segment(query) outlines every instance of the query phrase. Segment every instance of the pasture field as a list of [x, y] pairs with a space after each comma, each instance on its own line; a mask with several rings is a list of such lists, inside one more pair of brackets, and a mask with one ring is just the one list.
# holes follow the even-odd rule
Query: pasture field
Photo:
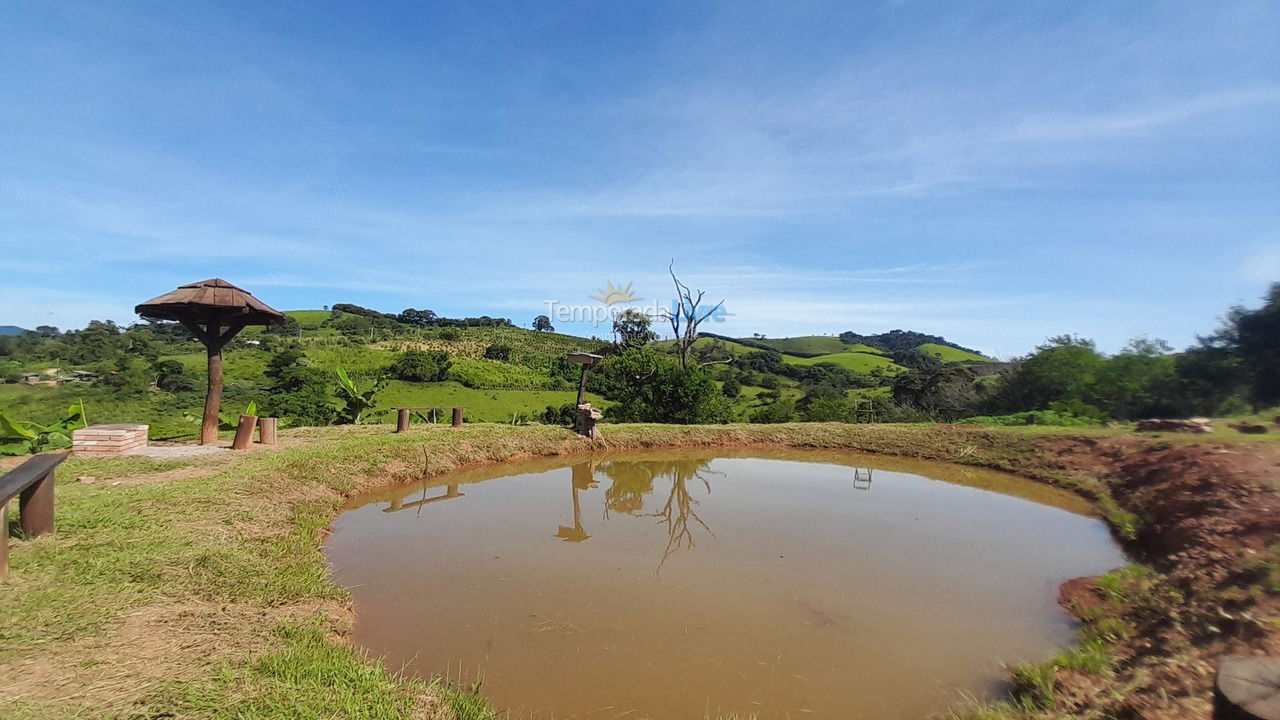
[[[561, 406], [576, 401], [576, 390], [485, 390], [468, 388], [456, 382], [428, 383], [411, 383], [392, 381], [378, 396], [378, 411], [385, 415], [393, 407], [465, 407], [467, 420], [478, 422], [510, 423], [515, 413], [531, 416], [542, 413], [547, 406]], [[598, 408], [606, 407], [612, 403], [588, 393], [588, 401]], [[385, 417], [374, 417], [371, 422], [388, 422], [389, 414]]]
[[786, 355], [782, 357], [787, 364], [811, 366], [822, 363], [833, 363], [859, 374], [866, 374], [877, 368], [888, 374], [894, 374], [903, 370], [901, 366], [896, 365], [890, 358], [881, 355], [859, 352], [839, 352], [808, 358], [802, 358]]
[[979, 362], [983, 363], [994, 362], [991, 358], [944, 345], [930, 343], [926, 343], [919, 346], [919, 350], [932, 354], [938, 355], [944, 364], [963, 362]]
[[806, 356], [814, 356], [844, 352], [846, 347], [839, 337], [833, 336], [818, 336], [801, 336], [789, 338], [766, 339], [759, 342], [782, 353]]

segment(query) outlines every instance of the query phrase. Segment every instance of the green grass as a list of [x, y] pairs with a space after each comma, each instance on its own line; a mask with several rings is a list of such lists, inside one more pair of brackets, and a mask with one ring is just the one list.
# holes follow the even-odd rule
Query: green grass
[[980, 355], [944, 345], [928, 343], [918, 346], [919, 350], [938, 356], [944, 364], [963, 362], [977, 362], [984, 363], [993, 362], [992, 359]]
[[899, 372], [903, 369], [886, 356], [859, 352], [838, 352], [809, 358], [802, 358], [788, 355], [782, 358], [789, 364], [810, 366], [822, 363], [833, 363], [858, 374], [867, 374], [877, 367], [887, 374], [893, 374]]
[[283, 313], [292, 318], [298, 322], [299, 326], [305, 330], [319, 329], [320, 325], [331, 318], [333, 312], [325, 310], [290, 310]]
[[756, 341], [785, 354], [794, 354], [812, 356], [844, 352], [845, 346], [838, 336], [799, 336], [790, 338], [765, 339]]
[[[576, 390], [569, 391], [537, 390], [533, 391], [511, 390], [484, 390], [467, 388], [456, 382], [430, 383], [423, 384], [392, 381], [378, 397], [378, 409], [385, 410], [394, 407], [466, 407], [466, 419], [477, 422], [511, 422], [513, 412], [531, 415], [540, 413], [549, 405], [559, 406], [572, 403], [576, 400]], [[606, 407], [609, 403], [598, 396], [588, 395], [588, 400], [597, 407]]]
[[846, 346], [846, 350], [850, 352], [863, 352], [878, 355], [884, 355], [885, 353], [881, 349], [865, 344], [860, 343]]
[[452, 360], [449, 373], [450, 379], [474, 388], [496, 388], [530, 390], [568, 390], [571, 386], [566, 380], [552, 377], [547, 373], [522, 365], [483, 359], [473, 359], [457, 358]]

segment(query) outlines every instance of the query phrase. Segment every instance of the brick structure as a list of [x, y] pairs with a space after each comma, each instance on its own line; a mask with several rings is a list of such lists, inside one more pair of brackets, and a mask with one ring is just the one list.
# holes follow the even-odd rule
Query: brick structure
[[112, 424], [110, 425], [94, 425], [73, 431], [73, 453], [80, 456], [98, 457], [123, 455], [147, 446], [148, 437], [148, 424]]

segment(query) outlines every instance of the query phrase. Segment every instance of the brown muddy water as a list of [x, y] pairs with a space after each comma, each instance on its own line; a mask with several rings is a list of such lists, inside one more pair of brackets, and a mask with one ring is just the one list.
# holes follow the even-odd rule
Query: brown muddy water
[[513, 717], [680, 720], [721, 717], [919, 719], [967, 697], [989, 697], [1003, 690], [1002, 663], [1043, 659], [1072, 640], [1072, 622], [1054, 601], [1062, 580], [1106, 571], [1126, 561], [1104, 526], [1077, 497], [1020, 478], [955, 466], [840, 453], [736, 453], [722, 449], [553, 459], [463, 472], [358, 498], [336, 521], [326, 549], [337, 581], [354, 593], [356, 640], [396, 670], [482, 682], [482, 693]]

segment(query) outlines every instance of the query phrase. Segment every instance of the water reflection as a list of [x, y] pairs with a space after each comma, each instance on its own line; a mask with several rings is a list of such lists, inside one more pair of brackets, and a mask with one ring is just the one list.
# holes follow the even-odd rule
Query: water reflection
[[581, 504], [579, 495], [582, 491], [589, 490], [598, 486], [594, 479], [593, 464], [588, 462], [574, 465], [571, 470], [573, 527], [559, 526], [555, 536], [569, 542], [582, 542], [590, 538], [583, 527], [581, 517]]
[[755, 716], [767, 720], [807, 717], [874, 717], [880, 720], [917, 720], [963, 693], [981, 694], [1004, 680], [1001, 663], [1042, 658], [1071, 637], [1072, 626], [1053, 600], [1062, 579], [1099, 572], [1122, 562], [1100, 522], [1083, 515], [1079, 499], [1051, 488], [980, 470], [825, 452], [778, 453], [770, 457], [725, 457], [733, 451], [705, 451], [542, 459], [507, 467], [472, 468], [413, 486], [399, 485], [353, 501], [325, 544], [336, 577], [356, 598], [356, 640], [391, 665], [414, 673], [485, 677], [485, 694], [518, 718]]

